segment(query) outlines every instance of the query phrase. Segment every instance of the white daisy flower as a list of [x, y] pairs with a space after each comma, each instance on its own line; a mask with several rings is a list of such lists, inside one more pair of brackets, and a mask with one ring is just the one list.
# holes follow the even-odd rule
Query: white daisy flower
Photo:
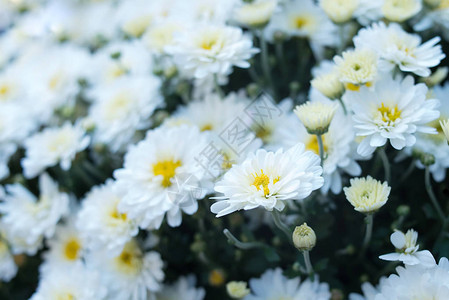
[[205, 292], [203, 288], [196, 288], [195, 285], [196, 281], [194, 276], [180, 277], [174, 284], [170, 285], [165, 285], [160, 292], [156, 293], [156, 300], [177, 300], [181, 299], [186, 300], [203, 300], [205, 296]]
[[388, 26], [380, 22], [372, 25], [366, 28], [362, 28], [354, 38], [354, 42], [356, 49], [368, 49], [376, 52], [383, 63], [378, 66], [382, 69], [390, 70], [397, 66], [401, 70], [405, 72], [411, 72], [422, 77], [428, 77], [431, 73], [430, 68], [438, 65], [445, 56], [442, 52], [441, 46], [436, 44], [440, 41], [440, 37], [435, 37], [428, 41], [422, 44], [420, 35], [410, 34], [405, 31], [396, 23], [390, 23]]
[[99, 300], [106, 299], [106, 291], [105, 287], [101, 285], [99, 274], [93, 270], [89, 270], [81, 265], [75, 265], [75, 266], [63, 268], [56, 268], [41, 278], [37, 289], [30, 299], [31, 300], [75, 299], [90, 300]]
[[128, 214], [120, 213], [117, 207], [123, 196], [115, 189], [115, 182], [109, 179], [104, 185], [95, 187], [89, 192], [82, 203], [82, 207], [78, 214], [77, 223], [77, 227], [88, 248], [97, 250], [102, 248], [107, 250], [110, 255], [117, 256], [122, 250], [124, 246], [132, 237], [137, 235], [138, 229], [136, 221], [128, 219]]
[[441, 300], [448, 299], [449, 295], [449, 263], [447, 258], [442, 258], [439, 262], [439, 264], [430, 268], [420, 265], [407, 265], [405, 267], [398, 267], [396, 270], [398, 274], [394, 274], [385, 279], [379, 288], [379, 293], [375, 295], [375, 300], [384, 300], [417, 299], [430, 299]]
[[224, 194], [214, 198], [220, 200], [211, 206], [211, 211], [220, 217], [242, 209], [247, 210], [256, 208], [260, 206], [264, 207], [268, 211], [275, 209], [280, 211], [284, 209], [286, 201], [293, 199], [300, 200], [310, 195], [312, 191], [318, 189], [323, 185], [322, 170], [319, 157], [310, 151], [305, 151], [305, 145], [300, 143], [285, 152], [281, 149], [276, 152], [268, 152], [262, 149], [250, 154], [242, 164], [234, 165], [215, 186], [215, 191]]
[[45, 173], [39, 177], [39, 186], [40, 194], [38, 198], [23, 186], [19, 184], [7, 185], [4, 201], [0, 203], [0, 211], [3, 215], [1, 219], [1, 223], [4, 229], [7, 239], [11, 244], [14, 254], [25, 252], [30, 255], [34, 255], [39, 247], [44, 236], [48, 238], [52, 237], [55, 231], [56, 225], [60, 219], [68, 213], [69, 198], [67, 194], [59, 192], [57, 183], [50, 178], [50, 176]]
[[368, 175], [366, 178], [352, 178], [350, 181], [350, 186], [343, 189], [346, 197], [353, 207], [357, 211], [368, 214], [375, 212], [384, 205], [385, 205], [388, 199], [391, 189], [391, 188], [386, 181], [382, 183]]
[[167, 18], [154, 23], [147, 29], [146, 33], [142, 36], [142, 40], [144, 44], [148, 49], [151, 53], [160, 54], [165, 53], [165, 48], [173, 45], [175, 35], [183, 30], [183, 24], [181, 21], [174, 18]]
[[422, 0], [383, 0], [382, 11], [386, 19], [390, 21], [397, 22], [402, 22], [409, 19], [417, 14], [421, 11], [422, 7]]
[[199, 131], [196, 127], [181, 126], [173, 128], [164, 127], [149, 131], [145, 139], [129, 149], [125, 157], [124, 168], [115, 171], [114, 175], [117, 180], [117, 188], [124, 193], [117, 209], [122, 213], [126, 213], [131, 220], [136, 220], [141, 228], [159, 228], [167, 212], [167, 223], [173, 227], [181, 225], [182, 219], [182, 211], [188, 214], [196, 213], [198, 206], [197, 199], [204, 197], [204, 192], [200, 186], [204, 171], [197, 161], [197, 157], [208, 145], [207, 136]]
[[249, 68], [250, 65], [248, 61], [258, 50], [253, 47], [252, 41], [248, 36], [244, 35], [242, 30], [236, 27], [215, 25], [202, 26], [198, 24], [194, 30], [185, 30], [179, 33], [175, 38], [173, 46], [166, 47], [167, 52], [172, 55], [175, 62], [178, 67], [184, 74], [198, 79], [202, 79], [208, 76], [214, 75], [223, 76], [229, 75], [232, 71], [232, 67]]
[[411, 146], [415, 144], [416, 140], [415, 133], [420, 132], [433, 134], [437, 133], [435, 129], [426, 125], [428, 123], [438, 118], [439, 113], [435, 108], [439, 105], [439, 101], [435, 99], [426, 99], [427, 87], [423, 84], [414, 85], [413, 77], [409, 76], [402, 80], [398, 79], [394, 80], [389, 77], [385, 76], [376, 83], [372, 90], [362, 86], [359, 92], [348, 93], [347, 98], [354, 113], [353, 118], [355, 123], [356, 135], [364, 138], [357, 148], [357, 152], [363, 156], [367, 156], [373, 153], [377, 147], [381, 147], [389, 141], [395, 149], [400, 150], [407, 146]]
[[121, 252], [118, 256], [112, 258], [104, 251], [90, 253], [87, 258], [87, 265], [99, 271], [103, 281], [108, 290], [108, 300], [120, 300], [125, 299], [146, 300], [155, 292], [159, 291], [162, 285], [161, 283], [164, 278], [163, 263], [159, 253], [155, 252], [144, 252], [139, 246], [136, 240], [132, 240], [126, 244]]
[[7, 242], [0, 235], [0, 281], [7, 282], [8, 282], [13, 278], [14, 278], [17, 273], [18, 268], [10, 251]]
[[320, 283], [316, 277], [314, 281], [307, 279], [301, 283], [299, 278], [289, 279], [283, 275], [281, 268], [266, 270], [259, 279], [252, 279], [248, 282], [252, 291], [252, 294], [245, 297], [244, 300], [259, 300], [282, 299], [303, 299], [326, 300], [331, 300], [331, 294], [327, 283]]
[[69, 219], [67, 223], [63, 225], [59, 225], [56, 229], [54, 237], [48, 240], [47, 243], [49, 250], [43, 254], [44, 261], [40, 266], [41, 275], [42, 274], [50, 272], [56, 268], [65, 268], [82, 263], [82, 255], [84, 246], [79, 233], [74, 226], [72, 219]]
[[418, 251], [420, 245], [416, 245], [418, 236], [418, 233], [412, 229], [409, 229], [405, 234], [398, 230], [391, 234], [390, 238], [391, 242], [396, 249], [396, 253], [391, 253], [379, 256], [379, 258], [384, 260], [391, 261], [402, 261], [406, 265], [416, 265], [418, 264], [429, 267], [435, 266], [436, 262], [432, 254], [427, 250]]
[[134, 77], [126, 76], [118, 79], [107, 85], [100, 85], [89, 95], [95, 100], [89, 110], [89, 116], [95, 126], [93, 138], [93, 143], [102, 143], [106, 145], [114, 152], [124, 149], [131, 141], [136, 131], [148, 128], [151, 124], [149, 119], [155, 109], [161, 105], [163, 100], [159, 93], [160, 81], [156, 78], [151, 76], [141, 77]]
[[320, 0], [319, 3], [320, 7], [324, 10], [331, 20], [337, 23], [345, 23], [351, 19], [354, 12], [357, 8], [360, 0], [339, 1], [341, 0]]
[[234, 20], [241, 24], [245, 26], [252, 27], [263, 27], [268, 23], [276, 8], [278, 0], [258, 0], [253, 2], [249, 3], [242, 2], [237, 5], [234, 12]]
[[71, 125], [68, 121], [61, 127], [46, 128], [41, 132], [37, 133], [25, 140], [25, 157], [22, 159], [21, 164], [24, 170], [24, 174], [26, 178], [33, 178], [48, 167], [52, 167], [58, 164], [64, 170], [69, 170], [71, 166], [71, 162], [75, 157], [77, 153], [82, 151], [89, 145], [90, 139], [85, 133], [84, 129], [79, 124]]

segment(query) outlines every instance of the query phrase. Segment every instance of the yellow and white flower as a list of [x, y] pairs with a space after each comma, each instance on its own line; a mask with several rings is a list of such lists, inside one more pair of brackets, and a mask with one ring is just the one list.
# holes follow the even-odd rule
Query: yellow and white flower
[[319, 157], [310, 151], [305, 151], [305, 145], [300, 143], [285, 152], [281, 149], [276, 152], [268, 152], [262, 149], [256, 151], [256, 153], [250, 153], [247, 159], [243, 163], [233, 166], [215, 186], [215, 191], [223, 194], [223, 196], [218, 196], [214, 198], [219, 200], [211, 206], [211, 211], [220, 217], [242, 209], [247, 210], [256, 208], [260, 206], [271, 212], [274, 209], [281, 211], [284, 209], [287, 200], [301, 200], [323, 185], [322, 170]]
[[79, 124], [73, 125], [67, 122], [63, 126], [59, 127], [46, 128], [42, 131], [31, 136], [24, 143], [26, 152], [24, 157], [21, 162], [24, 172], [25, 177], [32, 178], [44, 171], [47, 167], [51, 167], [59, 164], [62, 169], [66, 170], [70, 169], [72, 160], [74, 159], [77, 153], [82, 151], [89, 145], [90, 139], [86, 134], [83, 128]]
[[348, 21], [351, 19], [354, 12], [357, 8], [360, 0], [320, 0], [319, 2], [320, 6], [326, 13], [333, 22], [338, 23], [343, 23]]
[[2, 214], [1, 222], [6, 238], [10, 243], [14, 254], [25, 253], [33, 256], [42, 245], [43, 237], [50, 238], [55, 234], [56, 225], [61, 218], [68, 214], [69, 204], [69, 195], [59, 192], [57, 183], [51, 179], [49, 175], [45, 173], [39, 177], [39, 186], [40, 194], [38, 198], [23, 186], [19, 184], [7, 185], [6, 190], [7, 194], [4, 196], [4, 200], [0, 204], [0, 211]]
[[171, 54], [178, 68], [183, 71], [186, 76], [190, 76], [199, 79], [203, 79], [208, 76], [218, 75], [216, 76], [228, 75], [232, 72], [232, 68], [235, 66], [242, 68], [249, 68], [250, 65], [248, 61], [253, 55], [259, 52], [253, 45], [252, 40], [247, 36], [243, 32], [240, 28], [221, 25], [212, 25], [208, 26], [201, 26], [191, 30], [185, 29], [175, 37], [173, 45], [166, 47], [167, 53]]
[[388, 26], [381, 22], [372, 25], [366, 28], [362, 28], [354, 38], [354, 42], [356, 49], [367, 49], [375, 51], [379, 57], [381, 61], [379, 68], [383, 70], [390, 70], [397, 66], [401, 70], [405, 72], [411, 72], [422, 77], [428, 77], [431, 73], [430, 68], [438, 65], [445, 56], [442, 52], [441, 46], [436, 44], [440, 41], [440, 37], [435, 37], [424, 43], [421, 43], [421, 37], [416, 34], [411, 34], [404, 31], [397, 23], [390, 23]]
[[173, 227], [181, 225], [182, 219], [182, 211], [188, 214], [194, 214], [198, 208], [197, 199], [204, 197], [205, 190], [200, 186], [205, 172], [197, 160], [201, 152], [207, 148], [208, 142], [206, 134], [199, 131], [196, 127], [181, 126], [172, 128], [163, 127], [149, 131], [145, 139], [134, 146], [130, 147], [125, 157], [124, 168], [115, 171], [114, 175], [117, 180], [117, 188], [124, 194], [118, 206], [119, 211], [126, 214], [128, 218], [137, 222], [141, 228], [159, 228], [166, 213], [168, 224]]
[[362, 87], [359, 92], [354, 92], [347, 95], [347, 99], [354, 113], [353, 118], [355, 125], [356, 135], [364, 138], [357, 148], [357, 152], [363, 156], [367, 156], [373, 153], [377, 148], [385, 145], [388, 140], [395, 149], [400, 150], [407, 146], [409, 147], [414, 145], [416, 141], [415, 133], [419, 132], [431, 134], [437, 134], [436, 129], [426, 125], [430, 122], [438, 118], [440, 113], [436, 108], [439, 104], [439, 101], [435, 99], [426, 99], [427, 89], [424, 83], [415, 85], [412, 76], [407, 76], [404, 80], [399, 79], [393, 80], [390, 76], [385, 76], [376, 83], [373, 89]]
[[378, 57], [376, 53], [372, 51], [364, 49], [357, 49], [355, 50], [343, 52], [342, 56], [337, 56], [333, 58], [337, 66], [337, 69], [340, 80], [345, 85], [346, 89], [353, 91], [358, 91], [360, 87], [365, 85], [369, 87], [372, 85], [378, 74]]
[[390, 21], [397, 22], [402, 22], [407, 20], [414, 16], [420, 12], [422, 8], [422, 0], [384, 0], [383, 2], [382, 11], [386, 19]]
[[96, 250], [101, 249], [106, 249], [110, 256], [116, 256], [122, 251], [125, 244], [133, 237], [137, 235], [138, 231], [137, 222], [128, 218], [127, 214], [121, 213], [118, 209], [118, 205], [123, 196], [115, 189], [115, 181], [109, 180], [103, 185], [94, 187], [87, 195], [82, 203], [82, 207], [78, 214], [77, 218], [76, 225], [80, 232], [80, 235], [87, 248]]
[[262, 27], [266, 25], [270, 20], [276, 8], [278, 0], [257, 0], [250, 3], [242, 3], [235, 8], [234, 14], [234, 19], [239, 23], [245, 26], [252, 27]]
[[304, 299], [325, 300], [330, 299], [331, 295], [328, 284], [319, 282], [318, 278], [315, 278], [312, 282], [309, 278], [302, 282], [301, 282], [299, 277], [290, 279], [283, 275], [281, 268], [271, 269], [264, 272], [261, 277], [256, 279], [254, 278], [249, 281], [249, 283], [252, 293], [244, 298], [244, 300], [260, 300], [283, 299]]
[[409, 229], [405, 234], [402, 232], [397, 230], [391, 234], [390, 238], [391, 242], [394, 246], [396, 248], [396, 252], [382, 255], [378, 258], [389, 261], [402, 261], [406, 265], [415, 265], [419, 264], [425, 266], [432, 267], [436, 265], [435, 259], [431, 253], [427, 250], [418, 251], [419, 247], [416, 243], [417, 243], [418, 233], [412, 229]]
[[346, 187], [343, 189], [346, 197], [349, 202], [353, 205], [355, 210], [367, 214], [375, 212], [381, 207], [386, 204], [390, 193], [391, 187], [388, 186], [387, 182], [382, 183], [374, 179], [370, 175], [365, 178], [354, 178], [350, 180], [350, 187]]
[[321, 135], [326, 133], [337, 110], [338, 104], [330, 102], [322, 102], [314, 101], [316, 102], [309, 101], [294, 108], [294, 112], [300, 120], [307, 130], [309, 134]]

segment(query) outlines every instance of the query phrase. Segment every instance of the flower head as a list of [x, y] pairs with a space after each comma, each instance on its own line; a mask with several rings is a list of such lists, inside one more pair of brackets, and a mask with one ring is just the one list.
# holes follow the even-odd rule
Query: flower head
[[239, 23], [251, 27], [263, 27], [269, 22], [271, 17], [275, 10], [277, 4], [277, 0], [258, 0], [250, 3], [246, 3], [236, 8], [235, 13], [234, 19]]
[[422, 0], [385, 0], [382, 7], [382, 11], [384, 15], [389, 21], [398, 22], [402, 22], [414, 16], [421, 10], [422, 6]]
[[231, 281], [226, 285], [226, 289], [228, 294], [231, 298], [238, 299], [240, 299], [246, 296], [250, 293], [250, 291], [247, 287], [247, 283], [245, 282], [240, 281], [240, 282], [235, 281]]
[[343, 52], [342, 57], [338, 56], [334, 58], [340, 78], [340, 81], [344, 83], [347, 89], [355, 91], [358, 91], [360, 86], [366, 85], [370, 86], [377, 76], [377, 55], [373, 51], [361, 49], [363, 50], [355, 50]]
[[309, 251], [315, 246], [316, 242], [316, 236], [314, 230], [305, 223], [304, 224], [300, 226], [296, 226], [296, 227], [292, 235], [293, 242], [296, 248], [301, 251]]
[[380, 256], [379, 258], [385, 260], [392, 261], [396, 261], [398, 260], [403, 262], [407, 265], [412, 265], [421, 264], [427, 266], [433, 266], [436, 264], [435, 260], [432, 255], [428, 250], [418, 251], [419, 247], [416, 243], [417, 243], [418, 233], [412, 229], [410, 229], [404, 234], [403, 232], [396, 230], [390, 237], [391, 243], [396, 247], [396, 252]]
[[333, 71], [326, 74], [319, 75], [312, 80], [311, 83], [312, 87], [316, 89], [329, 99], [336, 99], [340, 98], [344, 91], [344, 86], [340, 79], [340, 75], [337, 71]]
[[316, 101], [314, 102], [309, 101], [301, 105], [296, 107], [294, 111], [300, 120], [304, 125], [309, 133], [310, 134], [314, 134], [321, 135], [327, 132], [330, 124], [338, 107], [337, 104], [324, 103]]
[[349, 202], [353, 205], [355, 210], [364, 213], [371, 213], [375, 212], [387, 202], [389, 194], [391, 189], [386, 182], [382, 183], [374, 179], [370, 175], [365, 178], [354, 178], [350, 180], [350, 187], [346, 187], [343, 189], [346, 197]]
[[354, 12], [358, 6], [358, 0], [320, 0], [320, 5], [321, 7], [333, 22], [338, 23], [342, 23], [346, 22], [350, 20]]

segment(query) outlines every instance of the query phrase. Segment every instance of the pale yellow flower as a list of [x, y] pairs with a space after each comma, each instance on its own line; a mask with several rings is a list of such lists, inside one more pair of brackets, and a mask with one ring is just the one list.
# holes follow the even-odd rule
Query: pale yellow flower
[[387, 182], [382, 183], [374, 179], [370, 175], [365, 178], [354, 178], [350, 180], [351, 187], [344, 187], [344, 192], [347, 199], [354, 207], [354, 209], [360, 212], [365, 213], [371, 213], [375, 212], [387, 202], [391, 188], [388, 186]]

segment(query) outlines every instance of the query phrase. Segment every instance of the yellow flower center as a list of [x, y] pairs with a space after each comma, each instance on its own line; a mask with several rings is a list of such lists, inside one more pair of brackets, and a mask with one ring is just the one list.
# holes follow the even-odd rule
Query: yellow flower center
[[153, 165], [153, 172], [155, 176], [159, 176], [159, 175], [163, 176], [163, 180], [162, 180], [161, 184], [163, 187], [167, 187], [171, 186], [171, 179], [175, 176], [176, 172], [176, 169], [181, 166], [181, 162], [180, 161], [166, 160], [164, 161], [160, 161]]
[[53, 91], [57, 88], [60, 83], [62, 79], [61, 72], [57, 72], [51, 77], [48, 83], [48, 87]]
[[216, 270], [212, 270], [209, 275], [209, 283], [213, 286], [218, 287], [224, 284], [225, 280], [225, 277], [222, 271], [220, 270], [214, 269]]
[[199, 43], [200, 48], [201, 48], [205, 50], [211, 50], [211, 49], [216, 47], [221, 48], [222, 46], [222, 42], [220, 37], [219, 32], [218, 32], [210, 31], [212, 32], [207, 32], [200, 38]]
[[393, 122], [397, 120], [397, 119], [401, 117], [401, 110], [398, 109], [397, 105], [396, 105], [392, 108], [388, 107], [390, 106], [385, 106], [383, 102], [381, 103], [381, 107], [378, 108], [378, 113], [379, 111], [382, 116], [383, 123], [384, 122]]
[[142, 265], [142, 253], [139, 248], [136, 242], [133, 240], [126, 244], [120, 255], [115, 258], [115, 262], [116, 266], [120, 272], [127, 273], [131, 273], [135, 274], [139, 271]]
[[[315, 153], [319, 155], [319, 148], [318, 139], [316, 135], [310, 135], [310, 137], [306, 145], [306, 149]], [[328, 148], [325, 141], [325, 135], [322, 135], [323, 147], [324, 152], [328, 152]]]
[[301, 29], [307, 25], [311, 21], [305, 16], [296, 16], [294, 19], [294, 25], [296, 29]]
[[61, 294], [55, 299], [58, 300], [75, 300], [75, 295], [74, 297], [72, 293], [63, 293], [65, 294]]
[[110, 216], [115, 219], [125, 221], [127, 220], [127, 214], [125, 213], [120, 213], [117, 208], [116, 206], [112, 212], [111, 212]]
[[0, 96], [4, 97], [8, 95], [10, 91], [10, 87], [6, 84], [4, 84], [0, 86]]
[[66, 259], [71, 260], [75, 260], [78, 258], [79, 252], [81, 249], [81, 245], [77, 239], [75, 238], [71, 238], [66, 244], [64, 250], [64, 252]]
[[[262, 189], [263, 189], [264, 193], [264, 196], [266, 196], [270, 194], [270, 191], [268, 186], [270, 182], [270, 177], [265, 174], [264, 173], [262, 169], [261, 168], [261, 172], [259, 176], [257, 173], [253, 174], [254, 180], [252, 185], [256, 187], [258, 191]], [[279, 176], [273, 180], [273, 184], [277, 183], [280, 179]]]
[[261, 126], [257, 126], [254, 130], [257, 138], [260, 138], [262, 141], [267, 142], [268, 142], [268, 140], [272, 134], [272, 129], [268, 127]]
[[209, 131], [213, 129], [213, 126], [210, 124], [207, 124], [203, 125], [200, 129], [200, 131]]

